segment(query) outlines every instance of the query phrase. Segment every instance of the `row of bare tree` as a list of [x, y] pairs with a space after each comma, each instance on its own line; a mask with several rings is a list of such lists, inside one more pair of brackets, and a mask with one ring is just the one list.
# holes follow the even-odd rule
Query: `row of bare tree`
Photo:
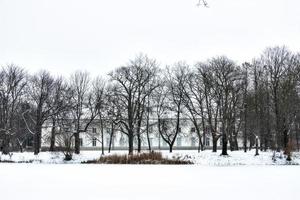
[[[67, 158], [72, 158], [72, 152], [80, 153], [80, 134], [86, 132], [92, 123], [99, 122], [103, 154], [104, 150], [103, 138], [104, 130], [108, 128], [111, 139], [117, 130], [127, 136], [129, 154], [134, 153], [134, 140], [137, 140], [137, 150], [141, 151], [142, 138], [146, 136], [151, 151], [151, 145], [149, 137], [151, 127], [156, 126], [159, 136], [168, 144], [171, 152], [182, 125], [187, 118], [193, 123], [198, 139], [198, 150], [204, 150], [203, 138], [207, 135], [211, 135], [213, 142], [213, 151], [217, 152], [217, 141], [222, 140], [222, 155], [227, 155], [227, 147], [231, 150], [246, 149], [254, 147], [256, 138], [260, 139], [260, 146], [262, 150], [273, 149], [286, 151], [293, 145], [299, 149], [299, 134], [300, 114], [299, 109], [300, 98], [299, 94], [300, 54], [291, 53], [286, 47], [275, 47], [266, 49], [258, 59], [239, 65], [226, 57], [215, 57], [191, 66], [184, 62], [179, 62], [161, 69], [156, 61], [141, 54], [124, 66], [118, 68], [111, 72], [107, 80], [99, 77], [92, 80], [88, 73], [77, 71], [68, 79], [61, 77], [54, 77], [46, 70], [30, 76], [21, 68], [14, 65], [3, 67], [0, 73], [1, 80], [0, 87], [0, 135], [2, 152], [6, 154], [10, 152], [12, 148], [18, 148], [22, 151], [26, 144], [33, 139], [33, 148], [35, 155], [41, 151], [41, 142], [48, 139], [50, 144], [50, 152], [55, 150], [62, 145]], [[42, 128], [51, 128], [51, 137], [42, 139]], [[243, 147], [239, 147], [237, 138], [243, 138], [244, 143]]]

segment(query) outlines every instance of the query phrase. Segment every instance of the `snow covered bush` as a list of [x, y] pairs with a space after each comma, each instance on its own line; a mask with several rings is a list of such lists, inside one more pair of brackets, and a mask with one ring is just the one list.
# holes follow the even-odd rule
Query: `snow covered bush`
[[171, 158], [163, 157], [162, 153], [160, 152], [151, 152], [149, 153], [144, 153], [129, 155], [126, 154], [122, 155], [115, 154], [107, 156], [102, 156], [97, 160], [93, 160], [85, 162], [83, 163], [94, 163], [115, 164], [193, 164], [191, 161], [184, 159], [180, 157], [175, 157]]

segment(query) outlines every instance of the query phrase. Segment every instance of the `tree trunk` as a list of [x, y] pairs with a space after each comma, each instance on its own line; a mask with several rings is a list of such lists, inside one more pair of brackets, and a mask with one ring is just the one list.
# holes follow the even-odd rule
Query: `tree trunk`
[[245, 135], [244, 134], [244, 138], [243, 145], [245, 154], [247, 151], [247, 140]]
[[77, 133], [74, 133], [75, 145], [75, 154], [80, 154], [80, 139], [79, 132], [75, 132]]
[[102, 155], [104, 155], [104, 132], [102, 127], [101, 133], [102, 131], [101, 136], [102, 143], [101, 141], [101, 147]]
[[161, 150], [161, 136], [159, 132], [158, 137], [158, 149]]
[[23, 143], [18, 140], [17, 143], [18, 146], [21, 153], [23, 153]]
[[288, 134], [288, 130], [285, 128], [283, 132], [283, 142], [284, 152], [285, 156], [287, 154], [288, 140], [289, 142]]
[[228, 141], [226, 136], [227, 135], [223, 134], [222, 139], [222, 151], [221, 155], [228, 155], [227, 150], [227, 145]]
[[138, 153], [142, 152], [141, 151], [141, 141], [140, 134], [141, 133], [137, 134], [138, 148]]
[[236, 133], [232, 140], [233, 150], [234, 151], [238, 151], [239, 149], [237, 137], [237, 135]]
[[112, 143], [114, 132], [114, 125], [112, 122], [111, 127], [110, 139], [109, 144], [108, 153], [110, 153], [111, 149]]
[[34, 155], [38, 155], [40, 151], [41, 145], [41, 140], [42, 124], [39, 122], [37, 122], [34, 136]]
[[263, 106], [260, 106], [259, 117], [259, 123], [258, 121], [259, 129], [259, 135], [261, 140], [260, 145], [261, 151], [264, 150], [266, 151], [266, 147], [267, 141], [266, 143], [267, 138], [266, 129], [263, 123], [265, 121], [264, 117], [263, 108], [260, 108]]
[[245, 102], [244, 108], [245, 106], [244, 117], [244, 121], [245, 119], [244, 126], [244, 134], [243, 143], [244, 151], [246, 154], [247, 150], [247, 116], [246, 112], [247, 108], [247, 104]]
[[54, 151], [55, 149], [55, 140], [56, 132], [55, 128], [56, 124], [56, 120], [54, 119], [52, 119], [52, 123], [51, 136], [50, 143], [50, 147], [49, 151]]
[[42, 124], [43, 126], [42, 119], [42, 105], [41, 101], [38, 105], [38, 107], [36, 113], [36, 122], [35, 126], [34, 143], [34, 155], [38, 155], [40, 151], [41, 145], [41, 140]]
[[[200, 152], [200, 146], [202, 151], [205, 149], [206, 143], [206, 126], [205, 121], [204, 110], [202, 101], [200, 101], [201, 105], [200, 103], [201, 120], [203, 132], [203, 144], [201, 140], [200, 130], [198, 130], [200, 128], [197, 128], [198, 138], [199, 136], [199, 143], [198, 152]], [[194, 123], [196, 127], [198, 127], [197, 123], [197, 119], [194, 119], [195, 123]]]
[[129, 149], [128, 147], [129, 155], [131, 155], [133, 154], [133, 134], [132, 130], [130, 131], [129, 132], [128, 137]]
[[9, 146], [10, 140], [8, 134], [6, 134], [5, 133], [4, 138], [2, 142], [2, 152], [5, 156], [6, 155], [10, 153]]
[[[149, 110], [147, 113], [146, 129], [146, 133], [148, 145], [148, 149], [150, 153], [151, 151], [151, 146], [149, 134]], [[149, 102], [149, 100], [147, 101]], [[149, 107], [149, 103], [148, 104]]]
[[217, 152], [217, 143], [218, 139], [215, 137], [213, 137], [213, 143], [212, 152]]
[[198, 153], [201, 153], [199, 152], [204, 150], [202, 149], [204, 149], [202, 143], [201, 145], [201, 140], [199, 138], [198, 147]]
[[146, 128], [146, 132], [148, 144], [148, 149], [150, 153], [151, 151], [151, 145], [149, 135], [149, 127], [151, 126], [149, 126], [150, 110], [150, 103], [149, 96], [148, 94], [147, 101], [147, 108], [148, 106], [147, 111]]
[[255, 139], [253, 133], [250, 135], [250, 139], [249, 150], [251, 150], [255, 144]]
[[[151, 152], [152, 151], [151, 146], [151, 144], [149, 136], [149, 132], [148, 127], [146, 133], [147, 137], [148, 147], [149, 152]], [[147, 121], [147, 123], [148, 123], [148, 122]]]
[[275, 126], [276, 130], [276, 148], [278, 152], [280, 151], [281, 143], [280, 131], [281, 125], [281, 120], [279, 114], [279, 105], [277, 93], [277, 87], [275, 87], [274, 90], [274, 108], [275, 112], [276, 128]]
[[299, 131], [297, 126], [296, 128], [296, 122], [295, 124], [295, 129], [296, 133], [294, 134], [296, 134], [296, 138], [297, 150], [299, 151], [300, 150], [299, 143], [299, 138], [298, 131]]
[[100, 128], [101, 132], [101, 155], [104, 155], [104, 125], [101, 113], [99, 113], [100, 120], [101, 130]]
[[[203, 130], [203, 142], [202, 143], [200, 131], [199, 127], [195, 118], [193, 118], [193, 121], [197, 134], [199, 140], [198, 145], [198, 151], [199, 153], [201, 149], [202, 152], [204, 150], [205, 140], [205, 131]], [[203, 125], [203, 129], [204, 129], [205, 128]]]
[[169, 152], [172, 153], [173, 149], [173, 145], [171, 144], [169, 144]]
[[[270, 120], [271, 116], [270, 111], [270, 107], [271, 106], [267, 106], [266, 110], [267, 109], [266, 125], [267, 133], [267, 137], [266, 141], [268, 148], [272, 148], [274, 151], [274, 145], [272, 143], [272, 139], [271, 141], [272, 136], [271, 131], [271, 124]], [[270, 95], [268, 91], [267, 93], [267, 104], [269, 105], [270, 103]]]
[[258, 146], [258, 138], [256, 135], [255, 142], [256, 151], [255, 156], [258, 156], [259, 155], [258, 150], [259, 149]]
[[234, 145], [234, 143], [233, 138], [230, 138], [229, 141], [230, 151], [234, 151], [235, 150]]
[[264, 146], [263, 150], [266, 152], [269, 147], [269, 144], [268, 139], [265, 134], [264, 139]]

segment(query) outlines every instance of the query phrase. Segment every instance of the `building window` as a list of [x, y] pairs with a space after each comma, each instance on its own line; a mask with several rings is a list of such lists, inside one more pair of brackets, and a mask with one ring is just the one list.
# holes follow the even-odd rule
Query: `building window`
[[192, 133], [196, 132], [195, 131], [195, 127], [192, 127], [191, 130]]
[[153, 141], [154, 139], [153, 138], [149, 138], [150, 146], [153, 146]]
[[119, 143], [121, 147], [125, 146], [126, 141], [125, 141], [124, 137], [121, 137], [119, 141]]
[[149, 126], [149, 133], [152, 133], [153, 131], [153, 126]]
[[179, 136], [177, 139], [177, 146], [181, 146], [182, 144], [182, 140]]
[[94, 138], [92, 140], [92, 146], [96, 146], [97, 142], [97, 140], [98, 139]]
[[192, 137], [191, 140], [191, 146], [194, 147], [196, 143], [196, 141], [195, 137]]
[[206, 126], [205, 129], [205, 133], [207, 134], [211, 134], [211, 130], [209, 126]]
[[109, 146], [110, 142], [110, 138], [106, 138], [106, 145]]
[[96, 128], [92, 128], [92, 133], [96, 133], [97, 131], [97, 129]]
[[138, 144], [138, 140], [136, 136], [133, 141], [134, 146], [137, 146]]
[[210, 146], [210, 138], [208, 137], [206, 137], [205, 141], [205, 145], [208, 146]]
[[83, 146], [83, 139], [81, 138], [79, 139], [80, 143], [80, 146]]
[[27, 140], [27, 146], [32, 147], [33, 145], [33, 137], [28, 137]]

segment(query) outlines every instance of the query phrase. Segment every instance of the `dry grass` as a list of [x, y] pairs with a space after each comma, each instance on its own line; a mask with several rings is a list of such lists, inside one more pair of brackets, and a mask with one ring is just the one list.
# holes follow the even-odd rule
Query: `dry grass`
[[109, 164], [193, 164], [192, 162], [178, 158], [168, 159], [169, 158], [164, 158], [160, 152], [152, 152], [150, 153], [144, 153], [129, 155], [119, 155], [115, 154], [107, 156], [102, 156], [99, 158], [101, 159], [88, 161], [82, 163], [88, 163]]

